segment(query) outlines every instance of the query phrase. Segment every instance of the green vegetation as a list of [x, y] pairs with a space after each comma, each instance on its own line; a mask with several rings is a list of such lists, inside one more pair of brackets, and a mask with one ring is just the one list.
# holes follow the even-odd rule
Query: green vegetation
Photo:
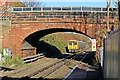
[[20, 56], [16, 56], [15, 58], [11, 58], [10, 56], [4, 56], [4, 60], [5, 59], [3, 63], [1, 63], [2, 66], [9, 67], [14, 67], [20, 65], [24, 65], [24, 63], [22, 59], [21, 60]]
[[44, 37], [40, 39], [40, 41], [43, 40], [48, 43], [54, 46], [56, 46], [56, 48], [57, 48], [63, 53], [67, 52], [66, 51], [65, 47], [67, 47], [67, 43], [65, 39], [58, 34], [56, 33], [52, 34], [51, 34]]
[[47, 35], [40, 39], [41, 42], [42, 40], [45, 41], [45, 42], [50, 44], [54, 46], [58, 49], [63, 53], [66, 53], [66, 49], [68, 42], [68, 40], [72, 40], [72, 39], [85, 41], [86, 43], [88, 40], [88, 38], [82, 35], [78, 34], [69, 33], [57, 32], [59, 33], [55, 33]]

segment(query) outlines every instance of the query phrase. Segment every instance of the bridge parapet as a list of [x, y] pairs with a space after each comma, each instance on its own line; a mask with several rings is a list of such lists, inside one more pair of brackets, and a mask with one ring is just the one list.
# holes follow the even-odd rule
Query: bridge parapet
[[[42, 12], [40, 11], [45, 12], [47, 11], [48, 12], [52, 11], [55, 12], [53, 11], [58, 12], [107, 12], [107, 8], [101, 7], [13, 7], [12, 10], [12, 12]], [[110, 8], [110, 12], [115, 11], [117, 11], [117, 8]]]
[[[52, 22], [50, 23], [55, 22], [63, 22], [74, 23], [76, 22], [86, 24], [106, 24], [106, 19], [107, 9], [103, 7], [13, 7], [12, 10], [12, 20], [13, 24], [15, 21], [15, 23], [19, 21], [22, 22]], [[116, 19], [118, 14], [116, 13], [117, 9], [118, 8], [110, 8], [110, 24], [112, 24], [117, 21], [113, 21], [113, 19]]]

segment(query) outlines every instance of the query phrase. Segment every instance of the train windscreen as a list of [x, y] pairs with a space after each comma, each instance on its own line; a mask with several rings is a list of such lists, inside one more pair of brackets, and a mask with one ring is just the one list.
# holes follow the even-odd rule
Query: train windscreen
[[76, 45], [78, 44], [74, 41], [70, 41], [69, 44], [70, 45]]

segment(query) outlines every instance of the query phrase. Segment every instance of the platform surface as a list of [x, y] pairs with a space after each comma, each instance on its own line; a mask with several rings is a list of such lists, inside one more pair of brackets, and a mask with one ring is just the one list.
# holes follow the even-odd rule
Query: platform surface
[[99, 73], [98, 69], [95, 68], [91, 66], [84, 64], [80, 64], [78, 65], [68, 74], [64, 80], [99, 80], [99, 76], [100, 78]]

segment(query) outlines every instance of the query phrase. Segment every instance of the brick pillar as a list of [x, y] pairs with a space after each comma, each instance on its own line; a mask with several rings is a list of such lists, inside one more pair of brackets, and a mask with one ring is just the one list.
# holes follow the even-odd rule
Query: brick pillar
[[2, 29], [2, 20], [0, 20], [0, 50], [2, 47], [2, 42], [3, 38]]

